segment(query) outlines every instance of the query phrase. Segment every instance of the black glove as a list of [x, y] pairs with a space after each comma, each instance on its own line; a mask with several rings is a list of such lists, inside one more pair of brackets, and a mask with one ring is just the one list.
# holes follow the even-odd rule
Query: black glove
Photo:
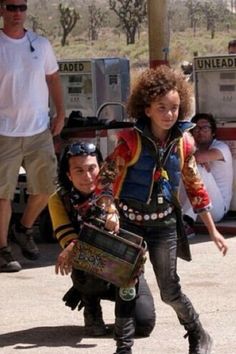
[[70, 310], [75, 310], [75, 309], [78, 305], [78, 310], [80, 310], [84, 307], [84, 303], [82, 299], [81, 294], [76, 288], [72, 286], [63, 297], [63, 299], [62, 300], [66, 303], [64, 304], [72, 309]]

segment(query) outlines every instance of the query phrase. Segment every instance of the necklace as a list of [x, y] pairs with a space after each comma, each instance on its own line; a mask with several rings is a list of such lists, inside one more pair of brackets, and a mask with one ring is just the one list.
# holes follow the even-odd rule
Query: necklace
[[165, 139], [163, 140], [162, 140], [158, 137], [154, 136], [155, 144], [156, 142], [157, 147], [164, 148], [166, 147], [168, 143], [170, 138], [171, 132], [168, 132], [168, 133]]

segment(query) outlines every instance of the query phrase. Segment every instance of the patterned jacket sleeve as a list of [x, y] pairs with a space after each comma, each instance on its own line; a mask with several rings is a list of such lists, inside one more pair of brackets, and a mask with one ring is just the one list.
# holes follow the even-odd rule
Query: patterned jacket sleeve
[[70, 220], [67, 212], [60, 197], [56, 191], [49, 199], [48, 206], [51, 219], [54, 232], [55, 235], [58, 241], [62, 248], [64, 248], [73, 240], [79, 237]]
[[132, 153], [129, 145], [122, 135], [118, 136], [117, 144], [113, 152], [107, 157], [100, 170], [97, 180], [97, 185], [95, 193], [98, 199], [104, 201], [109, 204], [109, 203], [113, 202], [114, 198], [115, 191], [114, 190], [114, 186], [117, 181], [122, 174], [128, 163], [132, 157]]
[[184, 160], [182, 170], [182, 179], [189, 199], [195, 213], [201, 213], [199, 212], [210, 210], [212, 207], [210, 199], [197, 167], [196, 161], [194, 156], [195, 148], [194, 140], [189, 133], [185, 132], [183, 137], [184, 151]]

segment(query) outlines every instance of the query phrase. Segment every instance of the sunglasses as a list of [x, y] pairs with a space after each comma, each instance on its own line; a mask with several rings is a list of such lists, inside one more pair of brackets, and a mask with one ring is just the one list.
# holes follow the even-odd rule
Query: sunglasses
[[85, 156], [89, 155], [96, 156], [97, 154], [97, 150], [95, 145], [91, 143], [75, 143], [68, 146], [66, 154], [67, 157], [76, 156]]
[[25, 4], [16, 5], [14, 4], [3, 4], [3, 7], [7, 10], [5, 11], [12, 12], [17, 12], [19, 10], [21, 12], [25, 12], [27, 9], [27, 5]]

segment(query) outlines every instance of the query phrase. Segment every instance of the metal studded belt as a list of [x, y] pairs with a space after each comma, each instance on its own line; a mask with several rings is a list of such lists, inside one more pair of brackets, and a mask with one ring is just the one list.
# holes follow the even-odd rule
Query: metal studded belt
[[173, 212], [174, 208], [171, 206], [170, 205], [167, 209], [160, 212], [155, 212], [150, 214], [144, 213], [140, 213], [140, 212], [128, 207], [127, 205], [121, 202], [120, 204], [119, 202], [119, 206], [122, 210], [125, 217], [132, 221], [140, 221], [138, 222], [144, 221], [148, 221], [150, 220], [154, 221], [158, 219], [162, 219]]

